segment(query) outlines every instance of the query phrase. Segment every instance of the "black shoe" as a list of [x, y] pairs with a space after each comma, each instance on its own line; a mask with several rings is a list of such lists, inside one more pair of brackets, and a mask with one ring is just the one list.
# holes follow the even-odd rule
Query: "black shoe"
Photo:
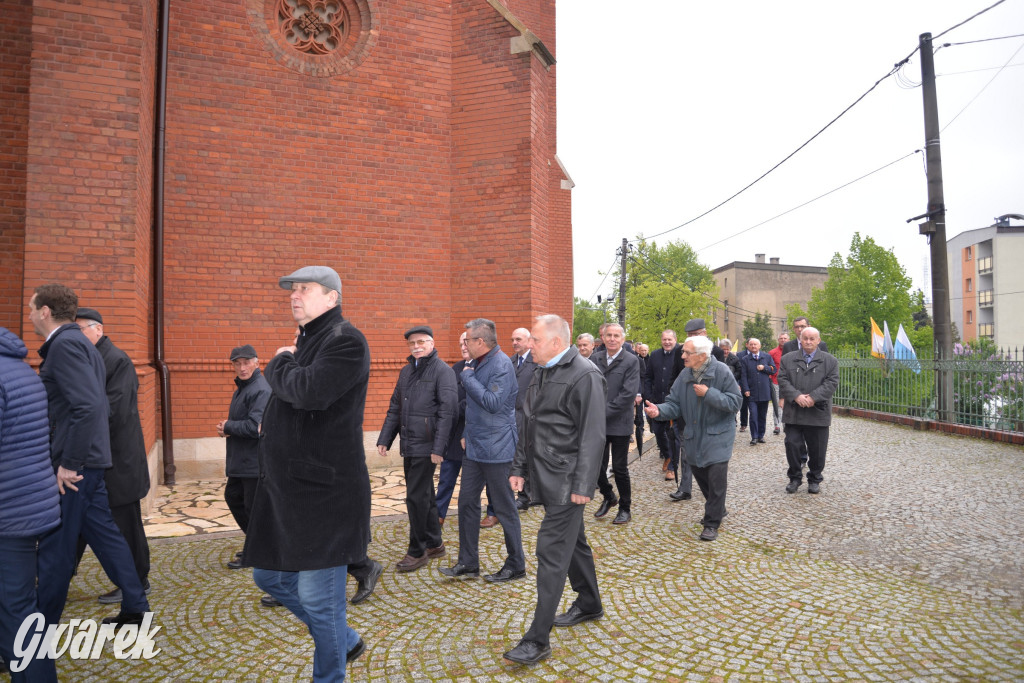
[[586, 621], [599, 619], [603, 617], [603, 609], [599, 609], [595, 612], [583, 612], [580, 608], [573, 604], [566, 612], [555, 617], [553, 624], [556, 627], [570, 627]]
[[531, 500], [521, 497], [516, 500], [516, 507], [518, 511], [524, 511], [528, 509], [531, 505]]
[[808, 482], [808, 494], [820, 494], [820, 482]]
[[439, 572], [450, 578], [475, 578], [479, 576], [479, 568], [471, 569], [460, 563], [459, 563], [449, 568], [439, 568]]
[[757, 441], [757, 443], [761, 444], [766, 443], [764, 439], [765, 438], [758, 438]]
[[232, 570], [239, 569], [243, 568], [243, 563], [242, 565], [241, 559], [236, 556], [236, 558], [226, 563], [227, 568]]
[[749, 443], [750, 446], [755, 446], [757, 442], [755, 439], [751, 439]]
[[682, 492], [678, 490], [669, 494], [669, 498], [673, 501], [679, 502], [677, 501], [689, 500], [692, 498], [692, 494], [687, 492]]
[[715, 528], [709, 527], [704, 527], [703, 531], [699, 536], [700, 541], [712, 541], [716, 540], [719, 531]]
[[144, 617], [144, 613], [131, 613], [122, 611], [117, 615], [113, 617], [106, 617], [102, 619], [102, 624], [112, 624], [116, 627], [127, 625], [141, 625]]
[[779, 435], [781, 430], [780, 429], [779, 427], [775, 427], [773, 433], [775, 435]]
[[620, 510], [616, 516], [612, 523], [619, 525], [628, 523], [631, 519], [631, 515], [630, 511], [626, 510]]
[[[613, 496], [610, 498], [605, 498], [594, 515], [595, 518], [600, 518], [605, 516], [613, 506], [617, 505], [618, 501], [617, 497]], [[526, 642], [533, 642], [531, 641], [523, 641]]]
[[534, 664], [539, 662], [547, 657], [551, 654], [551, 649], [549, 645], [545, 645], [537, 642], [523, 639], [515, 648], [504, 653], [503, 657], [510, 661], [523, 664]]
[[516, 571], [509, 568], [502, 568], [499, 572], [492, 574], [483, 576], [485, 581], [493, 583], [505, 582], [525, 578], [526, 574], [525, 569]]
[[[118, 604], [122, 602], [122, 592], [120, 588], [115, 588], [109, 592], [98, 597], [98, 602], [101, 604]], [[149, 595], [151, 590], [150, 582], [149, 584], [148, 578], [144, 583], [144, 591], [145, 595]]]
[[372, 565], [369, 573], [366, 578], [358, 581], [357, 590], [350, 600], [351, 604], [357, 604], [365, 600], [372, 594], [379, 579], [383, 571], [383, 565], [370, 559]]
[[269, 595], [264, 595], [260, 600], [260, 604], [265, 607], [279, 607], [284, 605], [276, 599]]
[[786, 493], [791, 494], [795, 493], [800, 487], [802, 482], [799, 480], [791, 480], [786, 487]]
[[351, 662], [360, 657], [363, 653], [365, 649], [365, 643], [361, 637], [356, 645], [352, 649], [347, 652], [346, 659], [347, 662]]

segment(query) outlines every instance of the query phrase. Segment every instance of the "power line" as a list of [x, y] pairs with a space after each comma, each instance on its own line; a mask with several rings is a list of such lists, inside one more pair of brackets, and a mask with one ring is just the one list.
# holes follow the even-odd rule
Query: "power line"
[[923, 150], [917, 149], [868, 173], [835, 188], [788, 210], [745, 229], [697, 249], [694, 251], [699, 252], [722, 243], [779, 218], [804, 207], [885, 169], [913, 155], [921, 152]]
[[618, 262], [620, 257], [617, 253], [612, 263], [607, 270], [604, 277], [592, 296], [587, 301], [592, 301], [596, 297], [598, 293], [604, 285], [609, 275], [612, 271]]
[[959, 46], [978, 43], [1015, 38], [1024, 37], [1024, 34], [1015, 34], [1013, 35], [1004, 36], [968, 41], [964, 41], [952, 43], [944, 43], [937, 49], [953, 46]]
[[999, 0], [992, 5], [978, 12], [959, 23], [949, 28], [937, 35], [933, 37], [933, 43], [939, 38], [949, 32], [964, 25], [969, 22], [1006, 1], [1004, 0]]
[[1024, 66], [1024, 62], [1012, 64], [1004, 64], [1003, 66], [993, 67], [989, 67], [977, 69], [937, 74], [937, 77], [946, 77], [955, 75], [959, 75], [975, 73], [994, 70], [1001, 70], [1005, 68], [1020, 66]]
[[1021, 51], [1024, 47], [1024, 42], [1019, 48], [1014, 52], [1006, 62], [965, 106], [939, 131], [943, 132], [977, 99]]

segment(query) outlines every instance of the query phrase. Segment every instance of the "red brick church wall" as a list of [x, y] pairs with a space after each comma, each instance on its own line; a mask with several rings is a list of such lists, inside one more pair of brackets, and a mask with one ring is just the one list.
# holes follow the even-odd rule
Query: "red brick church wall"
[[[329, 264], [343, 276], [343, 312], [367, 335], [373, 359], [365, 429], [378, 430], [398, 370], [408, 354], [400, 332], [416, 323], [431, 324], [441, 356], [454, 361], [463, 322], [480, 315], [497, 321], [501, 342], [539, 313], [571, 314], [571, 237], [569, 201], [555, 157], [554, 66], [546, 70], [537, 54], [511, 54], [510, 40], [519, 34], [487, 1], [347, 0], [359, 25], [350, 36], [355, 49], [347, 58], [304, 58], [277, 37], [273, 1], [172, 2], [169, 37], [165, 207], [166, 357], [171, 373], [174, 438], [211, 438], [234, 389], [227, 354], [236, 344], [253, 343], [264, 361], [293, 339], [295, 327], [277, 278], [307, 263]], [[0, 2], [21, 7], [23, 21], [0, 24], [5, 59], [18, 56], [31, 73], [31, 99], [3, 100], [3, 122], [23, 120], [27, 167], [23, 181], [0, 165], [0, 193], [23, 191], [27, 208], [19, 258], [0, 260], [0, 283], [16, 294], [0, 301], [0, 315], [21, 323], [27, 294], [42, 281], [61, 280], [78, 289], [83, 303], [104, 310], [109, 334], [137, 361], [144, 382], [140, 396], [149, 444], [157, 437], [158, 394], [153, 371], [151, 208], [156, 3], [87, 2], [72, 6], [58, 1]], [[509, 8], [554, 50], [554, 5], [523, 2]], [[2, 213], [4, 240], [18, 240], [17, 200], [10, 215]], [[27, 12], [32, 26], [31, 58], [26, 58]], [[19, 74], [3, 72], [5, 94]]]

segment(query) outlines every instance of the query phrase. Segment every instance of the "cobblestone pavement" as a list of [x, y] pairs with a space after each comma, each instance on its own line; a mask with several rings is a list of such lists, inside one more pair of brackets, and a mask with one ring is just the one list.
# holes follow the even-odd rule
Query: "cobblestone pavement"
[[[552, 633], [553, 656], [533, 668], [506, 663], [500, 655], [518, 641], [530, 623], [535, 597], [533, 547], [543, 509], [534, 508], [522, 514], [529, 580], [491, 586], [479, 580], [448, 582], [436, 570], [454, 562], [458, 541], [454, 516], [444, 528], [449, 555], [412, 574], [395, 574], [393, 564], [404, 555], [408, 524], [398, 515], [375, 517], [370, 555], [388, 566], [372, 599], [349, 609], [349, 620], [367, 642], [366, 654], [348, 667], [351, 681], [723, 681], [728, 680], [1011, 681], [1024, 679], [1024, 454], [1014, 447], [846, 418], [835, 419], [822, 494], [787, 494], [782, 436], [754, 448], [739, 438], [729, 472], [728, 515], [717, 542], [698, 542], [703, 500], [670, 503], [657, 456], [649, 454], [631, 466], [634, 482], [633, 522], [620, 528], [587, 514], [587, 530], [596, 558], [606, 617]], [[263, 609], [249, 571], [228, 571], [223, 564], [240, 546], [240, 538], [201, 534], [153, 542], [152, 602], [162, 651], [149, 661], [116, 661], [109, 650], [97, 661], [59, 660], [61, 680], [310, 680], [312, 641], [299, 622], [283, 609]], [[94, 600], [110, 586], [90, 553], [72, 587], [64, 618], [96, 618], [112, 613]], [[481, 531], [481, 569], [495, 572], [503, 560], [501, 532]]]

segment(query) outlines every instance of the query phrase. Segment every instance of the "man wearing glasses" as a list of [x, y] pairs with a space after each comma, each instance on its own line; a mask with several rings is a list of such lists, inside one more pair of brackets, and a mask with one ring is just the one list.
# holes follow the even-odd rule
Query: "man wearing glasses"
[[407, 491], [406, 502], [410, 528], [407, 554], [395, 565], [398, 572], [415, 571], [445, 553], [433, 480], [436, 466], [442, 463], [458, 413], [458, 396], [455, 376], [450, 367], [437, 356], [431, 327], [423, 325], [411, 328], [404, 333], [410, 350], [406, 366], [401, 369], [377, 443], [378, 454], [385, 458], [397, 435], [401, 434], [400, 445]]

